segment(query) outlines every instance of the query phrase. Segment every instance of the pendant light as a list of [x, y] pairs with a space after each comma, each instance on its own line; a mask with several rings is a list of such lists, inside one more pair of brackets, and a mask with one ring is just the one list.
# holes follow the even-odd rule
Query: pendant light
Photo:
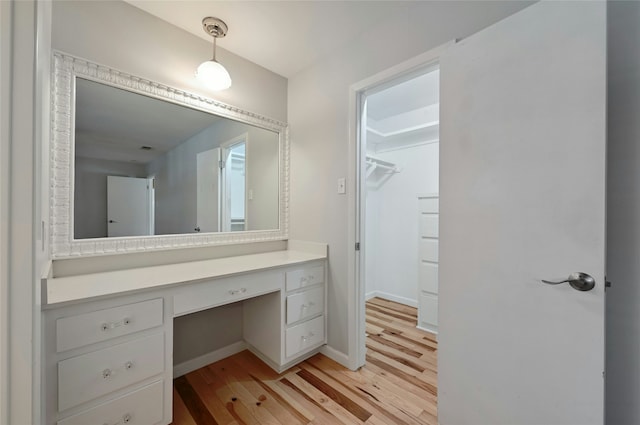
[[208, 34], [213, 37], [213, 59], [203, 62], [197, 69], [196, 74], [196, 78], [209, 88], [216, 91], [226, 89], [231, 86], [231, 79], [229, 73], [220, 63], [216, 61], [216, 42], [217, 38], [225, 37], [228, 30], [227, 25], [220, 19], [212, 17], [205, 17], [202, 22], [204, 31]]

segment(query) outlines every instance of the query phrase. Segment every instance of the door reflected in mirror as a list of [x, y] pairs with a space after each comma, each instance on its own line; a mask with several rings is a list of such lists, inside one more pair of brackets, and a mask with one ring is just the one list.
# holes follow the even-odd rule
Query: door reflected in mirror
[[279, 134], [273, 131], [86, 79], [77, 77], [75, 94], [74, 239], [113, 237], [264, 230], [274, 230], [279, 228]]

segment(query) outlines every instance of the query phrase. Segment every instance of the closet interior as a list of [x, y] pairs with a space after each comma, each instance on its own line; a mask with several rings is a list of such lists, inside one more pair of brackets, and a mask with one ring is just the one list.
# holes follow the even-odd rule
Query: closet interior
[[365, 291], [367, 299], [378, 297], [418, 308], [418, 327], [437, 334], [438, 281], [439, 104], [439, 68], [431, 68], [366, 93], [363, 112], [363, 132], [366, 149], [365, 170], [366, 182], [365, 226]]

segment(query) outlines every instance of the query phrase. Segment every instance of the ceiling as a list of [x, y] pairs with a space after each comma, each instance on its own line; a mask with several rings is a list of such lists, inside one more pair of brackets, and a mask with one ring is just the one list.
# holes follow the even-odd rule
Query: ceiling
[[439, 70], [436, 69], [399, 83], [395, 83], [390, 87], [367, 96], [367, 116], [378, 121], [439, 103]]
[[[129, 162], [146, 163], [172, 149], [180, 143], [212, 125], [221, 118], [214, 115], [199, 111], [88, 80], [77, 78], [76, 83], [76, 115], [75, 119], [76, 155], [80, 157]], [[143, 146], [150, 147], [148, 151]]]
[[172, 0], [160, 1], [138, 0], [124, 0], [129, 3], [155, 16], [208, 41], [213, 40], [202, 29], [201, 20], [207, 16], [214, 16], [224, 20], [229, 27], [228, 36], [218, 41], [218, 46], [288, 78], [294, 75], [366, 31], [389, 15], [406, 8], [406, 4], [412, 2], [396, 1], [257, 1]]

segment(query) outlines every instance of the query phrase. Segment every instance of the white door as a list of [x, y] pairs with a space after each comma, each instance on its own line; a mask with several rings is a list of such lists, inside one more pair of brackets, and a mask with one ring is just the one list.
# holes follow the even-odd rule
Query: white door
[[[606, 2], [540, 2], [456, 44], [441, 57], [441, 165], [439, 365], [439, 422], [445, 425], [553, 424], [602, 424], [604, 396], [604, 343], [606, 64]], [[583, 293], [566, 284], [546, 285], [541, 280], [565, 279], [572, 272], [586, 272], [596, 280], [595, 289]]]
[[153, 234], [150, 228], [151, 226], [150, 183], [149, 179], [143, 178], [120, 177], [116, 176], [107, 176], [107, 224], [109, 237], [128, 236], [140, 236]]
[[217, 232], [220, 230], [219, 207], [219, 193], [220, 189], [219, 180], [220, 170], [219, 166], [220, 156], [220, 148], [215, 148], [197, 154], [197, 216], [196, 231], [205, 232]]

